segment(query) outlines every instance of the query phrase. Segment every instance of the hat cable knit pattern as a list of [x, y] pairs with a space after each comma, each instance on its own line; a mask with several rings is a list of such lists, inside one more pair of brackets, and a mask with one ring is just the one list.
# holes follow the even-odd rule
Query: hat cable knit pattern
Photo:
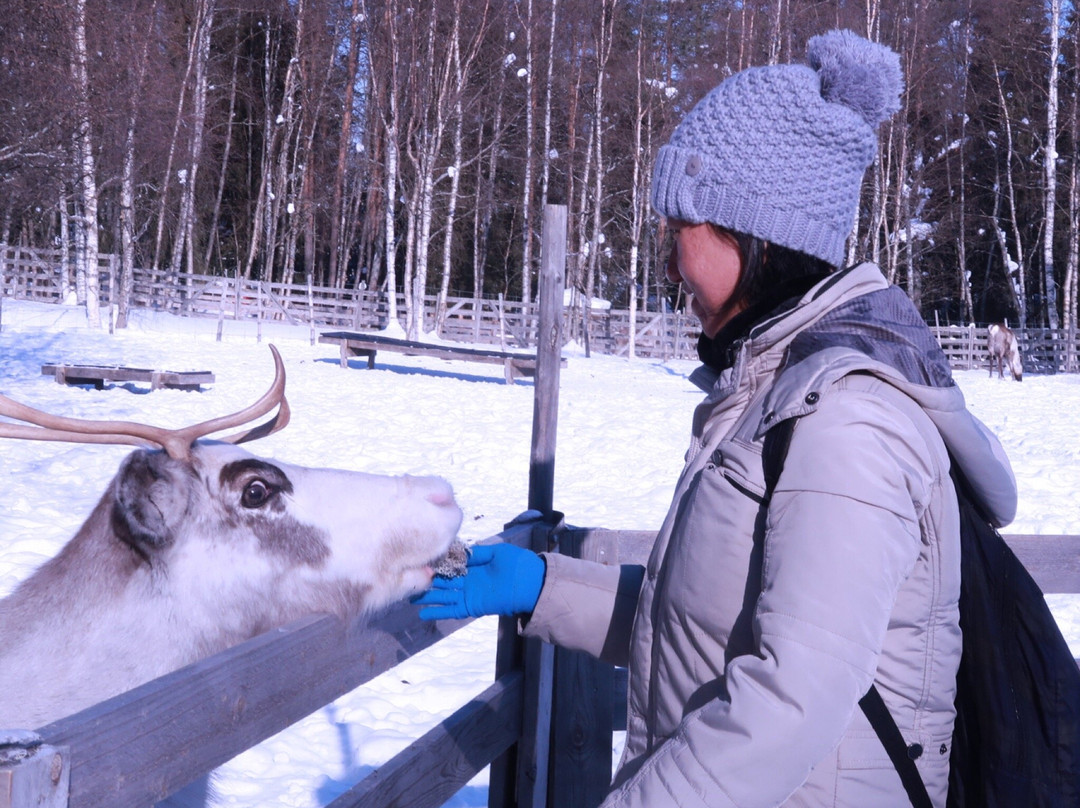
[[903, 78], [897, 53], [848, 31], [835, 31], [811, 38], [807, 48], [807, 65], [790, 64], [750, 68], [734, 75], [715, 87], [688, 113], [659, 152], [653, 176], [652, 203], [659, 214], [693, 223], [709, 222], [815, 256], [837, 267], [842, 264], [846, 239], [853, 227], [863, 175], [877, 153], [877, 127], [899, 110]]

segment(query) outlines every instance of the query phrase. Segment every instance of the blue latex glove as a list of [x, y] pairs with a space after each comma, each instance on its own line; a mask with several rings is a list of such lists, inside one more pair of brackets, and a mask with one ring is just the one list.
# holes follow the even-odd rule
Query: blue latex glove
[[424, 620], [451, 619], [489, 615], [513, 616], [532, 612], [538, 600], [546, 572], [546, 563], [537, 553], [510, 544], [477, 545], [471, 548], [464, 575], [453, 578], [435, 577], [431, 588], [411, 601], [422, 607], [418, 615]]

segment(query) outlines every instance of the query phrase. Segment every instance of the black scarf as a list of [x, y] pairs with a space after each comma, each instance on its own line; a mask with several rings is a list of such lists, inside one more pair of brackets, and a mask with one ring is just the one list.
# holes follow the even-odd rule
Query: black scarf
[[740, 343], [759, 322], [794, 307], [807, 291], [823, 279], [826, 275], [809, 275], [791, 279], [777, 286], [770, 295], [740, 312], [721, 328], [715, 337], [711, 338], [701, 333], [697, 346], [699, 359], [715, 371], [720, 372], [733, 365]]

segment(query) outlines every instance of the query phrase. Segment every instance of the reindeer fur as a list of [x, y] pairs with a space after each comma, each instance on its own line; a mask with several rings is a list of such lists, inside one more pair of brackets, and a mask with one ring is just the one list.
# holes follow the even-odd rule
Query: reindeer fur
[[447, 553], [462, 516], [447, 482], [435, 477], [389, 477], [327, 469], [311, 469], [260, 459], [229, 443], [198, 442], [187, 461], [174, 459], [160, 451], [139, 450], [128, 456], [86, 522], [63, 549], [0, 603], [0, 724], [10, 728], [36, 728], [302, 615], [327, 612], [350, 618], [427, 587], [431, 578], [430, 564]]
[[988, 328], [988, 348], [990, 360], [990, 376], [992, 376], [996, 365], [1000, 379], [1003, 378], [1003, 365], [1008, 365], [1014, 381], [1022, 381], [1022, 374], [1023, 370], [1018, 341], [1013, 331], [1003, 324], [991, 324]]

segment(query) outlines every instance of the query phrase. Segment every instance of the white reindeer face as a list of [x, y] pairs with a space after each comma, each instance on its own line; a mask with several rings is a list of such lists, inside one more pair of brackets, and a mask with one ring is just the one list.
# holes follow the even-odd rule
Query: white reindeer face
[[346, 617], [368, 611], [427, 587], [432, 577], [430, 565], [445, 554], [463, 518], [448, 482], [436, 477], [392, 477], [330, 469], [312, 469], [261, 459], [231, 444], [201, 443], [194, 447], [190, 464], [156, 452], [137, 452], [129, 457], [117, 478], [114, 532], [147, 561], [185, 609], [218, 609], [218, 622], [235, 623], [230, 630], [245, 634], [312, 612], [329, 611]]

